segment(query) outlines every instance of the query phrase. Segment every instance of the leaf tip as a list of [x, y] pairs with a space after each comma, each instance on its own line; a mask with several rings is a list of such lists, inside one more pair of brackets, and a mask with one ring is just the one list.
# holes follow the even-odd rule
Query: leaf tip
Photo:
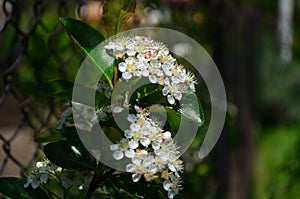
[[66, 26], [67, 24], [67, 22], [68, 18], [60, 17], [59, 18], [59, 19], [63, 26]]

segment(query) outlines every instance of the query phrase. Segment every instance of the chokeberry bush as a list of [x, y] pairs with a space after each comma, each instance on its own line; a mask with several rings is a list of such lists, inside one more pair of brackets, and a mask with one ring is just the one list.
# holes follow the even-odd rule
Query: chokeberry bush
[[[42, 144], [45, 157], [30, 168], [25, 179], [11, 178], [0, 178], [0, 192], [12, 198], [173, 198], [181, 192], [182, 186], [182, 177], [184, 170], [184, 163], [180, 158], [179, 146], [173, 139], [182, 119], [189, 120], [200, 126], [203, 124], [203, 118], [202, 111], [195, 111], [200, 107], [181, 107], [180, 102], [184, 96], [195, 93], [198, 80], [193, 72], [185, 65], [180, 63], [164, 43], [143, 35], [126, 35], [110, 37], [120, 32], [135, 9], [135, 1], [127, 0], [121, 2], [112, 0], [105, 3], [102, 21], [103, 25], [101, 33], [84, 23], [75, 19], [65, 18], [60, 19], [65, 29], [90, 62], [101, 74], [94, 84], [86, 89], [94, 92], [93, 106], [72, 98], [72, 89], [76, 83], [62, 80], [55, 80], [45, 83], [44, 90], [49, 96], [65, 100], [67, 100], [55, 129], [49, 129], [35, 137], [35, 141]], [[95, 126], [101, 126], [101, 130], [111, 142], [106, 148], [107, 154], [116, 165], [123, 160], [127, 162], [121, 170], [113, 168], [101, 162], [101, 156], [105, 155], [99, 151], [88, 150], [82, 141], [78, 130], [84, 131], [87, 135], [92, 134]], [[156, 110], [154, 104], [159, 104], [166, 113], [166, 121], [161, 121], [154, 113], [159, 116], [159, 106]], [[149, 82], [129, 95], [129, 90], [140, 81]], [[125, 125], [121, 128], [114, 118], [119, 115], [123, 116]], [[113, 94], [118, 84], [122, 84], [124, 89]], [[93, 140], [95, 145], [100, 145], [103, 143]], [[80, 95], [86, 95], [83, 91]]]

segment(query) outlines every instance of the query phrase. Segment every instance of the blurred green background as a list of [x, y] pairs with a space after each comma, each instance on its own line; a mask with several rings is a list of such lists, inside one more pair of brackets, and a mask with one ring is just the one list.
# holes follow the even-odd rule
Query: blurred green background
[[[178, 198], [203, 199], [213, 198], [218, 199], [300, 199], [300, 69], [300, 1], [294, 0], [160, 0], [151, 1], [138, 0], [136, 12], [128, 23], [128, 28], [148, 26], [156, 26], [168, 28], [182, 32], [199, 42], [213, 58], [222, 75], [227, 92], [228, 106], [226, 122], [222, 135], [216, 146], [206, 159], [200, 161], [196, 156], [208, 123], [200, 130], [199, 135], [189, 150], [183, 157], [185, 161], [184, 189]], [[57, 116], [62, 108], [62, 103], [45, 97], [41, 92], [41, 83], [54, 79], [74, 80], [78, 68], [84, 57], [76, 48], [66, 33], [59, 24], [58, 16], [79, 18], [100, 30], [101, 1], [44, 1], [40, 0], [8, 1], [0, 0], [0, 73], [2, 77], [0, 81], [0, 123], [1, 145], [7, 145], [7, 139], [19, 128], [30, 127], [30, 136], [48, 126], [56, 125]], [[202, 102], [206, 117], [209, 118], [209, 97], [204, 91]], [[7, 154], [4, 149], [1, 153], [0, 160], [3, 168]], [[21, 161], [21, 169], [30, 163], [30, 159]], [[26, 146], [12, 144], [10, 148], [17, 147], [21, 148]], [[5, 169], [1, 169], [1, 175], [5, 175]]]

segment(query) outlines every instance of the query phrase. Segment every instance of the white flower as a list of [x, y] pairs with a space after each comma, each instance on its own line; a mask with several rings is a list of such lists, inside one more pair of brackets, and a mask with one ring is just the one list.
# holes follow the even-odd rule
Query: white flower
[[164, 96], [167, 96], [167, 99], [170, 104], [174, 104], [175, 103], [175, 99], [180, 100], [181, 100], [182, 96], [182, 91], [181, 93], [182, 88], [181, 85], [177, 84], [173, 84], [175, 83], [167, 85], [163, 88], [162, 92]]
[[[147, 77], [151, 83], [157, 83], [164, 86], [165, 90], [167, 89], [170, 94], [164, 94], [167, 91], [163, 91], [163, 95], [167, 97], [167, 101], [171, 104], [175, 104], [175, 100], [181, 100], [183, 94], [189, 92], [195, 92], [195, 78], [193, 74], [185, 69], [182, 65], [178, 65], [175, 58], [169, 53], [169, 51], [164, 44], [155, 41], [142, 36], [138, 36], [134, 37], [124, 37], [116, 39], [116, 41], [108, 43], [105, 48], [109, 50], [112, 50], [115, 57], [124, 59], [117, 65], [124, 79], [128, 80], [135, 76], [136, 77]], [[169, 87], [175, 87], [173, 88], [167, 88]]]
[[178, 193], [180, 185], [180, 174], [183, 170], [183, 161], [179, 159], [179, 153], [178, 148], [173, 141], [170, 131], [163, 131], [149, 116], [150, 112], [135, 105], [134, 108], [137, 114], [128, 114], [127, 120], [130, 122], [129, 129], [124, 131], [124, 138], [122, 138], [119, 144], [114, 144], [110, 146], [110, 150], [114, 151], [113, 156], [116, 160], [122, 159], [125, 156], [131, 159], [131, 163], [126, 165], [126, 171], [133, 173], [132, 178], [133, 182], [138, 182], [142, 177], [147, 181], [151, 181], [160, 176], [165, 180], [163, 185], [165, 190], [168, 191], [168, 197], [172, 198]]
[[131, 139], [128, 143], [128, 144], [131, 149], [135, 149], [139, 146], [139, 142], [133, 139]]
[[44, 173], [43, 172], [40, 176], [40, 182], [44, 184], [47, 183], [48, 179], [48, 174]]
[[149, 155], [146, 151], [142, 150], [136, 153], [138, 154], [133, 158], [132, 159], [132, 163], [128, 164], [126, 167], [126, 171], [129, 172], [133, 173], [132, 178], [134, 182], [138, 182], [142, 175], [143, 175], [146, 173], [155, 173], [157, 170], [155, 163], [155, 160], [153, 156]]
[[113, 50], [116, 49], [116, 44], [113, 42], [109, 42], [105, 47], [105, 49]]
[[129, 114], [127, 118], [127, 119], [129, 122], [134, 123], [136, 120], [136, 116], [133, 114]]
[[127, 49], [126, 53], [127, 53], [128, 56], [135, 56], [136, 55], [136, 51], [133, 49]]
[[121, 62], [120, 64], [119, 62], [118, 68], [121, 72], [125, 72], [127, 68], [127, 64], [125, 62]]
[[195, 83], [196, 85], [195, 75], [190, 72], [187, 72], [186, 76], [186, 80], [187, 84], [192, 91], [193, 92], [195, 92]]
[[[131, 163], [126, 166], [126, 171], [132, 172], [132, 180], [135, 182], [139, 181], [142, 176], [146, 181], [150, 181], [160, 176], [165, 180], [163, 184], [164, 189], [168, 192], [168, 197], [172, 198], [178, 193], [180, 186], [180, 177], [179, 173], [183, 171], [183, 163], [179, 158], [179, 153], [178, 148], [173, 141], [171, 133], [160, 128], [158, 124], [149, 118], [149, 111], [136, 106], [133, 106], [137, 114], [129, 114], [127, 119], [130, 123], [128, 129], [124, 131], [124, 136], [118, 144], [114, 144], [110, 146], [110, 150], [113, 151], [113, 156], [117, 161], [125, 157], [131, 159]], [[151, 83], [161, 85], [162, 87], [162, 95], [166, 97], [168, 103], [172, 105], [181, 100], [184, 95], [191, 92], [195, 92], [195, 85], [196, 83], [195, 76], [183, 66], [178, 64], [175, 59], [170, 53], [168, 49], [163, 43], [155, 41], [143, 36], [125, 36], [114, 40], [108, 43], [105, 47], [110, 54], [119, 59], [118, 69], [125, 80], [129, 80], [134, 77], [143, 78], [147, 78]], [[186, 112], [188, 110], [181, 110]]]
[[171, 174], [170, 179], [169, 179], [163, 182], [163, 187], [167, 192], [168, 190], [168, 198], [172, 199], [173, 198], [178, 194], [180, 189], [181, 189], [181, 183], [180, 178], [173, 175], [172, 176]]
[[144, 137], [142, 138], [141, 138], [140, 142], [144, 147], [148, 147], [148, 146], [151, 142], [151, 141], [148, 137]]
[[58, 167], [52, 163], [48, 160], [43, 160], [45, 161], [40, 161], [36, 163], [34, 168], [33, 168], [31, 172], [27, 177], [27, 181], [24, 185], [24, 188], [26, 188], [30, 186], [35, 189], [41, 185], [42, 184], [46, 184], [48, 181], [50, 177], [54, 175], [54, 172]]
[[119, 160], [123, 158], [125, 153], [125, 156], [129, 158], [133, 158], [135, 155], [135, 154], [134, 150], [133, 150], [135, 146], [131, 144], [130, 146], [128, 140], [129, 139], [126, 139], [122, 138], [119, 144], [114, 144], [110, 146], [110, 150], [113, 151], [114, 151], [113, 156], [116, 160]]
[[172, 76], [173, 75], [172, 70], [175, 66], [172, 64], [163, 64], [162, 67], [163, 70], [165, 75], [168, 76]]
[[171, 140], [172, 139], [171, 134], [169, 131], [166, 131], [163, 133], [162, 134], [163, 139], [167, 140]]
[[113, 113], [118, 113], [122, 112], [124, 108], [120, 107], [117, 107], [117, 106], [113, 108]]

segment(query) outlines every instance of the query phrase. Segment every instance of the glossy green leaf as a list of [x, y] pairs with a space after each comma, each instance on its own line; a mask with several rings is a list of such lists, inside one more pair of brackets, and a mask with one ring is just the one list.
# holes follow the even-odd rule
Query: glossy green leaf
[[[166, 112], [167, 118], [167, 123], [165, 127], [165, 130], [168, 130], [172, 132], [177, 132], [181, 122], [183, 122], [187, 124], [190, 122], [194, 123], [192, 124], [197, 124], [198, 127], [201, 127], [203, 125], [204, 121], [202, 110], [200, 105], [199, 108], [200, 113], [201, 114], [197, 115], [198, 118], [195, 116], [191, 117], [192, 116], [187, 113], [181, 113], [177, 110], [175, 108], [169, 107], [164, 107], [165, 111], [164, 109], [163, 113], [161, 109], [157, 109], [154, 107], [151, 108], [152, 115], [156, 114], [160, 114], [164, 115]], [[200, 119], [201, 121], [197, 120]]]
[[204, 124], [204, 116], [202, 107], [200, 101], [196, 95], [192, 93], [193, 94], [186, 94], [183, 96], [182, 103], [179, 105], [181, 106], [179, 110], [176, 111], [179, 112], [186, 118], [198, 124], [199, 128], [200, 127]]
[[104, 30], [107, 37], [114, 35], [120, 32], [124, 27], [129, 18], [132, 16], [135, 10], [136, 4], [136, 0], [106, 0], [103, 9], [103, 15], [102, 19], [104, 27]]
[[114, 59], [108, 55], [106, 53], [105, 49], [101, 47], [102, 48], [96, 48], [99, 44], [105, 40], [102, 34], [90, 26], [80, 21], [74, 19], [68, 18], [60, 18], [61, 21], [64, 27], [71, 36], [74, 41], [85, 55], [87, 55], [92, 63], [96, 66], [105, 77], [109, 84], [112, 89], [113, 87], [112, 83], [113, 71]]
[[81, 21], [70, 18], [60, 18], [61, 22], [62, 23], [64, 27], [72, 37], [77, 43], [86, 53], [87, 54], [91, 52], [95, 47], [103, 41], [105, 40], [105, 39], [102, 34], [87, 24], [82, 22]]
[[83, 145], [78, 142], [70, 142], [70, 140], [63, 140], [65, 141], [61, 141], [47, 144], [44, 148], [44, 152], [48, 159], [52, 162], [64, 168], [80, 169], [85, 170], [94, 170], [96, 166], [96, 161], [94, 157], [87, 151]]
[[[162, 95], [162, 91], [163, 87], [158, 85], [145, 85], [135, 91], [131, 98], [130, 104], [137, 104], [142, 106], [150, 108], [153, 104], [159, 104], [165, 107], [165, 111], [168, 116], [168, 122], [174, 126], [173, 130], [178, 128], [182, 115], [183, 119], [191, 121], [195, 123], [200, 127], [204, 124], [204, 116], [202, 107], [199, 98], [194, 94], [184, 94], [183, 97], [186, 100], [180, 100], [182, 101], [172, 107], [167, 101], [166, 97]], [[163, 111], [161, 110], [157, 110], [153, 109], [150, 111]]]
[[4, 178], [0, 178], [0, 193], [1, 193], [11, 198], [18, 199], [47, 199], [49, 198], [45, 192], [40, 188], [33, 189], [32, 187], [24, 188], [24, 184], [25, 184], [27, 180], [13, 177], [2, 177]]

